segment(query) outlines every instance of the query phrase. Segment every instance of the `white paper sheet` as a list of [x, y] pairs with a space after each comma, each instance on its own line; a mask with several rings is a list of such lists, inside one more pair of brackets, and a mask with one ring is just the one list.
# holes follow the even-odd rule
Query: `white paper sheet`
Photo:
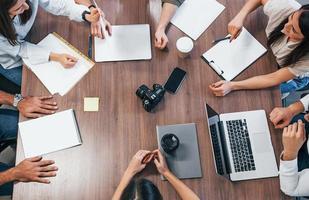
[[223, 5], [214, 0], [185, 0], [183, 4], [179, 7], [176, 13], [170, 22], [173, 24], [190, 37], [194, 40], [197, 40], [200, 36], [212, 23], [221, 13], [225, 8]]
[[24, 149], [24, 153], [26, 158], [42, 155], [57, 151], [76, 146], [81, 144], [81, 140], [76, 120], [72, 109], [64, 111], [55, 114], [19, 123], [19, 131]]
[[42, 40], [39, 44], [40, 46], [45, 47], [56, 53], [65, 53], [73, 56], [79, 59], [73, 68], [64, 68], [60, 63], [52, 61], [44, 64], [32, 65], [28, 59], [24, 59], [24, 63], [30, 68], [44, 85], [48, 89], [51, 94], [55, 94], [58, 93], [62, 96], [68, 92], [74, 87], [76, 83], [80, 81], [83, 76], [95, 65], [88, 61], [76, 52], [66, 45], [53, 34], [50, 34]]
[[107, 39], [101, 39], [96, 37], [94, 41], [95, 45], [95, 61], [98, 62], [121, 61], [136, 60], [144, 60], [151, 59], [151, 49], [150, 28], [148, 24], [142, 24], [140, 25], [129, 25], [113, 26], [112, 28], [113, 32], [111, 37], [107, 37]]
[[240, 73], [248, 67], [266, 52], [268, 50], [261, 44], [244, 28], [238, 38], [230, 43], [229, 40], [222, 41], [218, 43], [213, 47], [205, 53], [204, 52], [203, 57], [209, 62], [213, 61], [214, 65], [218, 68], [224, 72], [221, 76], [226, 80], [232, 80]]

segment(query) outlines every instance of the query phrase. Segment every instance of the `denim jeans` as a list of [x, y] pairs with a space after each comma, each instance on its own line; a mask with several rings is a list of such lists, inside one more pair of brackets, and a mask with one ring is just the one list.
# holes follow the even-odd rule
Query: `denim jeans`
[[0, 74], [2, 75], [9, 80], [15, 84], [19, 86], [21, 86], [22, 76], [22, 66], [10, 69], [4, 69], [0, 64]]
[[[12, 195], [13, 191], [13, 182], [9, 182], [9, 183], [4, 184], [0, 186], [0, 196], [7, 196]], [[6, 171], [7, 170], [11, 168], [12, 167], [14, 167], [3, 163], [0, 163], [0, 172]]]
[[4, 139], [11, 138], [15, 138], [17, 137], [18, 127], [18, 120], [19, 118], [18, 111], [14, 110], [4, 109], [0, 109], [0, 141]]
[[282, 94], [290, 92], [295, 91], [302, 89], [308, 85], [309, 83], [309, 77], [306, 77], [302, 78], [296, 78], [281, 84], [280, 87], [281, 92]]

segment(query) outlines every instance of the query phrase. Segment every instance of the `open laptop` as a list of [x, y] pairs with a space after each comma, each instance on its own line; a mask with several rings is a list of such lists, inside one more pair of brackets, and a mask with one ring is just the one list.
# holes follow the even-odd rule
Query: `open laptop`
[[212, 145], [216, 171], [218, 174], [226, 177], [233, 181], [239, 181], [243, 180], [265, 178], [278, 176], [278, 170], [273, 148], [271, 141], [269, 128], [267, 123], [266, 114], [264, 110], [249, 111], [232, 113], [220, 114], [217, 113], [206, 103], [206, 113], [208, 120], [209, 132]]

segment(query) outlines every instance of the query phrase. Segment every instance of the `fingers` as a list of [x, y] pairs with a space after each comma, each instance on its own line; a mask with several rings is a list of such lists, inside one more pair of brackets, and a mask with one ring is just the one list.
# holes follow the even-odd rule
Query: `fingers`
[[109, 35], [112, 36], [112, 25], [110, 24], [111, 23], [106, 20], [106, 29]]
[[286, 126], [283, 130], [283, 136], [286, 136], [288, 132], [288, 128]]
[[296, 129], [295, 127], [295, 131], [297, 128], [296, 136], [297, 138], [301, 138], [304, 139], [305, 137], [304, 123], [300, 120], [298, 120], [298, 122], [293, 124], [293, 127], [295, 124]]
[[243, 30], [236, 27], [231, 27], [229, 33], [230, 31], [231, 36], [230, 41], [231, 42], [236, 39], [239, 35], [241, 32]]
[[47, 114], [45, 115], [49, 114], [52, 114], [56, 112], [53, 110], [51, 110], [39, 107], [40, 108], [36, 108], [35, 112], [42, 114]]
[[77, 58], [70, 55], [66, 54], [67, 59], [73, 62], [77, 62], [79, 60]]
[[304, 117], [304, 118], [308, 123], [309, 121], [309, 114], [306, 114]]
[[37, 162], [43, 159], [42, 158], [41, 156], [37, 156], [35, 157], [34, 157], [26, 159], [27, 160], [28, 160], [32, 162]]
[[50, 183], [49, 179], [41, 178], [37, 177], [39, 178], [35, 178], [33, 181], [35, 182], [47, 184], [51, 184]]
[[58, 174], [56, 172], [52, 171], [48, 172], [40, 172], [39, 177], [54, 177]]
[[43, 104], [42, 103], [41, 108], [48, 110], [54, 110], [54, 111], [58, 109], [58, 107], [56, 106], [52, 106], [48, 104], [47, 103], [46, 105], [44, 101]]
[[53, 96], [49, 95], [51, 96], [45, 96], [37, 97], [41, 100], [48, 100], [53, 98]]
[[33, 119], [41, 117], [41, 114], [35, 113], [28, 113], [24, 115], [26, 116], [25, 117], [29, 118], [33, 118]]
[[54, 166], [48, 165], [50, 166], [43, 167], [39, 170], [42, 172], [48, 172], [52, 171], [56, 171], [59, 169], [55, 166]]
[[43, 167], [54, 164], [56, 163], [52, 160], [42, 160], [38, 162], [37, 165], [41, 167]]

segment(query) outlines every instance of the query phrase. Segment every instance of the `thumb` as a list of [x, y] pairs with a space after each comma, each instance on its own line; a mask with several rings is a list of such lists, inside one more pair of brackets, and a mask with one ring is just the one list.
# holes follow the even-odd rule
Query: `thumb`
[[160, 164], [159, 161], [156, 159], [154, 159], [154, 162], [157, 168]]
[[222, 81], [219, 81], [213, 84], [214, 87], [218, 87], [224, 84], [226, 82]]

